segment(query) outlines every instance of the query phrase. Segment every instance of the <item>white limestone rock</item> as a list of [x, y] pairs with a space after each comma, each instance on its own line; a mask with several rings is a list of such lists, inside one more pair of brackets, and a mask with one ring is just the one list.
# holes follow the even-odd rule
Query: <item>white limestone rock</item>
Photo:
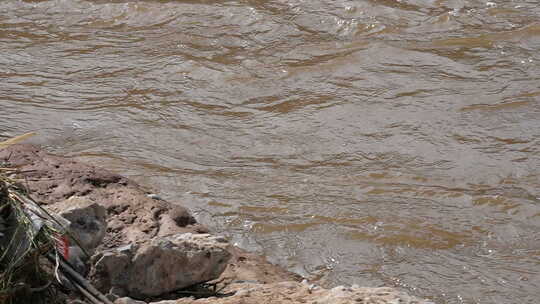
[[228, 250], [229, 243], [223, 238], [205, 234], [196, 234], [187, 233], [155, 238], [147, 243], [140, 245], [130, 245], [101, 253], [94, 258], [95, 266], [92, 272], [93, 279], [102, 291], [135, 298], [142, 298], [158, 296], [193, 285], [218, 278], [225, 269], [231, 256]]

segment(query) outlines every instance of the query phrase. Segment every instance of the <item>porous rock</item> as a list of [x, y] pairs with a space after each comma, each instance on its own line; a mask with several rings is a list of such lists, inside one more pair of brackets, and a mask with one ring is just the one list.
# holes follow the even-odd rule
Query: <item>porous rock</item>
[[[50, 154], [36, 146], [23, 144], [16, 144], [0, 150], [0, 163], [7, 167], [14, 167], [21, 171], [16, 175], [32, 193], [32, 197], [42, 205], [53, 206], [72, 197], [83, 197], [98, 203], [107, 209], [107, 232], [101, 244], [96, 250], [112, 249], [125, 244], [134, 244], [133, 246], [149, 243], [152, 239], [182, 233], [208, 233], [207, 229], [195, 220], [179, 200], [168, 202], [148, 194], [146, 190], [133, 181], [102, 168], [95, 167], [89, 162], [95, 163], [95, 159], [77, 158], [88, 163], [79, 162], [73, 157], [64, 157]], [[291, 280], [301, 280], [300, 276], [296, 275], [268, 262], [263, 256], [248, 252], [232, 245], [230, 251], [231, 257], [227, 268], [220, 278], [229, 281], [256, 281], [262, 283], [268, 283]], [[103, 281], [92, 281], [97, 285], [111, 288], [107, 278], [103, 276]], [[113, 288], [117, 296], [125, 296], [119, 288]], [[79, 261], [69, 261], [80, 266]], [[69, 258], [76, 258], [74, 254]]]
[[430, 304], [434, 303], [417, 298], [395, 289], [383, 287], [384, 288], [349, 287], [339, 286], [332, 289], [327, 289], [319, 287], [314, 288], [309, 285], [296, 282], [281, 282], [270, 284], [257, 284], [249, 283], [233, 284], [230, 289], [238, 291], [233, 295], [228, 297], [199, 299], [185, 298], [169, 301], [153, 302], [149, 304], [235, 304], [239, 303], [246, 304], [298, 304], [302, 303], [319, 304]]
[[34, 199], [42, 205], [54, 206], [73, 197], [82, 197], [93, 201], [105, 207], [107, 214], [108, 230], [102, 244], [103, 248], [111, 248], [122, 244], [146, 242], [155, 237], [187, 232], [209, 232], [204, 226], [196, 222], [186, 209], [177, 202], [172, 203], [149, 197], [142, 187], [133, 181], [104, 169], [80, 162], [70, 158], [53, 155], [33, 145], [17, 144], [0, 150], [0, 162], [5, 162], [6, 166], [19, 168], [20, 172], [17, 176], [24, 181], [24, 185], [28, 187]]
[[86, 250], [92, 252], [102, 241], [107, 231], [106, 210], [103, 206], [92, 200], [86, 197], [73, 196], [73, 197], [50, 206], [50, 209], [54, 211], [60, 216], [68, 221], [67, 229], [77, 240], [76, 244], [81, 246]]
[[92, 277], [97, 287], [105, 293], [114, 293], [120, 296], [127, 296], [138, 299], [158, 296], [193, 285], [218, 278], [225, 269], [231, 255], [228, 250], [229, 245], [225, 239], [207, 234], [198, 234], [187, 233], [155, 238], [149, 242], [138, 245], [133, 244], [112, 250], [105, 251], [94, 257], [95, 266], [92, 272]]

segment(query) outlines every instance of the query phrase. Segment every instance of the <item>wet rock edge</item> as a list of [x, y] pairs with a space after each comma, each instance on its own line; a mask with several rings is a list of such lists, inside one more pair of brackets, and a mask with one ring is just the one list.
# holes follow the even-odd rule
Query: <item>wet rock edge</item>
[[[79, 197], [96, 202], [106, 208], [108, 225], [104, 239], [97, 249], [99, 251], [114, 249], [125, 244], [144, 244], [155, 238], [187, 233], [192, 234], [205, 234], [209, 232], [208, 228], [197, 222], [186, 208], [179, 203], [173, 203], [152, 197], [135, 182], [113, 172], [68, 158], [51, 154], [34, 145], [20, 144], [0, 150], [0, 162], [10, 167], [18, 168], [21, 180], [30, 191], [35, 200], [45, 205], [51, 205], [68, 200], [74, 197]], [[298, 296], [298, 302], [305, 302], [316, 288], [319, 294], [316, 299], [328, 299], [330, 303], [346, 303], [350, 300], [356, 302], [352, 297], [366, 299], [373, 296], [383, 303], [390, 303], [396, 299], [403, 303], [430, 303], [392, 289], [365, 288], [353, 287], [348, 289], [338, 288], [327, 290], [301, 281], [301, 277], [269, 263], [264, 257], [246, 251], [237, 247], [229, 246], [231, 257], [224, 272], [220, 276], [219, 280], [226, 280], [233, 283], [226, 289], [237, 293], [234, 297], [222, 299], [211, 298], [198, 300], [191, 298], [178, 299], [172, 301], [154, 302], [164, 304], [201, 303], [234, 303], [239, 300], [246, 303], [298, 303], [289, 297], [281, 298], [277, 297], [271, 302], [267, 302], [269, 293], [275, 292], [282, 294], [279, 290], [284, 288]], [[118, 303], [130, 302], [129, 298], [118, 298]]]

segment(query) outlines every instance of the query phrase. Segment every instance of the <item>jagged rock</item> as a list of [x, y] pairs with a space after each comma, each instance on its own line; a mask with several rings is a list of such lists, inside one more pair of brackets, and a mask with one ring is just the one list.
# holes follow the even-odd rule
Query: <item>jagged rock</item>
[[184, 227], [196, 224], [196, 221], [186, 208], [176, 205], [178, 206], [173, 206], [165, 213], [159, 216], [159, 220], [160, 228], [157, 236], [165, 236], [178, 233], [178, 227]]
[[94, 257], [95, 266], [92, 272], [92, 278], [98, 288], [105, 292], [115, 293], [120, 296], [127, 296], [135, 298], [144, 298], [162, 295], [189, 286], [218, 278], [225, 269], [231, 255], [228, 250], [229, 245], [225, 239], [207, 234], [196, 234], [187, 233], [155, 238], [147, 243], [139, 245], [134, 244], [103, 252]]
[[51, 210], [56, 211], [57, 214], [68, 221], [67, 227], [69, 231], [77, 240], [75, 244], [80, 245], [86, 250], [91, 252], [100, 244], [104, 237], [107, 229], [106, 214], [106, 209], [101, 205], [89, 198], [75, 196], [57, 203], [50, 207]]
[[392, 288], [382, 288], [348, 287], [339, 286], [332, 289], [326, 289], [296, 282], [283, 282], [271, 284], [255, 284], [251, 283], [233, 284], [229, 290], [237, 290], [235, 294], [229, 297], [196, 299], [191, 298], [154, 302], [149, 304], [235, 304], [239, 303], [246, 304], [298, 304], [302, 303], [319, 304], [350, 304], [354, 303], [363, 304], [434, 304], [430, 302], [409, 295]]
[[[16, 144], [0, 150], [0, 163], [7, 167], [17, 167], [20, 171], [19, 176], [31, 192], [33, 197], [43, 205], [54, 205], [58, 202], [76, 196], [84, 197], [100, 203], [107, 209], [107, 233], [102, 243], [102, 248], [113, 248], [124, 244], [149, 242], [152, 238], [181, 233], [208, 233], [207, 228], [196, 222], [179, 201], [167, 202], [153, 196], [149, 197], [147, 192], [133, 181], [104, 169], [79, 162], [74, 159], [50, 154], [36, 146], [21, 144]], [[229, 266], [221, 277], [230, 280], [256, 280], [260, 282], [274, 282], [288, 280], [298, 280], [300, 277], [270, 263], [263, 257], [233, 246], [231, 250], [232, 256]]]

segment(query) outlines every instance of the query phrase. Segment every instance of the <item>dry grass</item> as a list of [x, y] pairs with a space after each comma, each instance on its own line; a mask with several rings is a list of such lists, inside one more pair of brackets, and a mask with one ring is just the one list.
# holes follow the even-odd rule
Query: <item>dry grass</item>
[[[67, 260], [67, 238], [82, 248], [80, 244], [58, 220], [57, 215], [53, 216], [38, 203], [32, 199], [30, 193], [16, 180], [19, 172], [15, 169], [0, 163], [0, 304], [53, 303], [65, 303], [67, 296], [63, 293], [69, 291], [65, 286], [69, 286], [71, 290], [77, 290], [83, 298], [94, 304], [111, 304], [113, 303], [75, 271]], [[33, 132], [0, 142], [0, 150], [33, 136]]]
[[[29, 196], [25, 189], [19, 186], [15, 180], [16, 170], [9, 168], [0, 168], [0, 304], [31, 303], [56, 303], [59, 285], [55, 276], [58, 266], [51, 263], [45, 258], [45, 254], [59, 255], [57, 244], [61, 244], [62, 227], [44, 210], [35, 202]], [[33, 135], [32, 132], [0, 143], [0, 150], [7, 147]]]

